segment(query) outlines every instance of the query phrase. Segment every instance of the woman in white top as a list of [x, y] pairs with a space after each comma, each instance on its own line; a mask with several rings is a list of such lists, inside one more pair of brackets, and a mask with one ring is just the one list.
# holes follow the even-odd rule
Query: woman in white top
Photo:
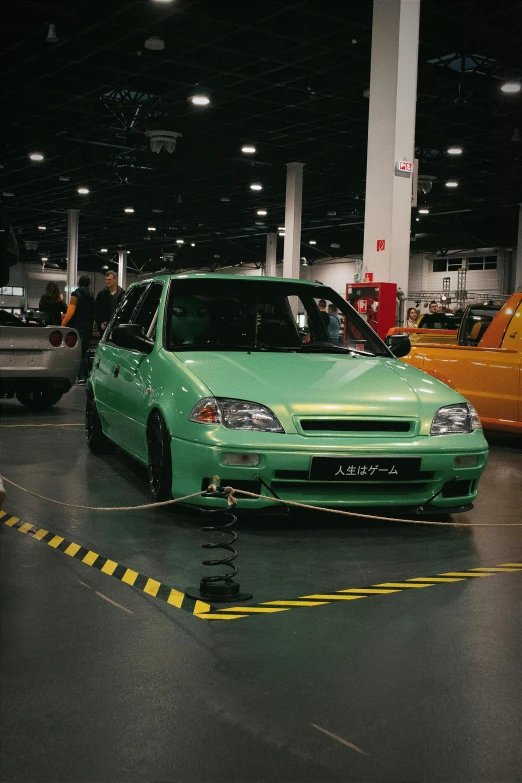
[[418, 317], [418, 312], [415, 307], [411, 307], [408, 311], [407, 316], [406, 327], [415, 327]]

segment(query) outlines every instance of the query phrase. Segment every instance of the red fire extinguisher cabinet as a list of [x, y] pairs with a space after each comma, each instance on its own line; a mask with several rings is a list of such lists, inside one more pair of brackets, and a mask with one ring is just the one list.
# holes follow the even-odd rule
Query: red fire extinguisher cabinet
[[346, 285], [346, 299], [377, 333], [380, 337], [384, 340], [390, 328], [396, 326], [396, 301], [397, 285], [393, 283], [367, 282], [369, 283], [355, 283]]

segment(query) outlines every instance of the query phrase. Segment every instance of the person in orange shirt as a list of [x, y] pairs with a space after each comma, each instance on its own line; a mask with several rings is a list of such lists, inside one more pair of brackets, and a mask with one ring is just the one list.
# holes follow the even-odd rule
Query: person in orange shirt
[[62, 326], [68, 326], [77, 330], [80, 336], [82, 353], [77, 383], [81, 385], [85, 384], [89, 375], [89, 369], [88, 350], [92, 336], [95, 300], [90, 288], [90, 278], [86, 276], [80, 276], [78, 288], [72, 293], [70, 302], [66, 313], [62, 322]]

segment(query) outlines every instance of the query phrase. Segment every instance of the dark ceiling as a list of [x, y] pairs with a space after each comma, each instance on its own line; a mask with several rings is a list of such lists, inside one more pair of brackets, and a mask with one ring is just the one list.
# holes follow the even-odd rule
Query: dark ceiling
[[[264, 261], [265, 234], [284, 222], [285, 162], [304, 162], [303, 255], [309, 257], [362, 253], [368, 101], [363, 94], [369, 85], [372, 0], [265, 0], [258, 2], [228, 0], [16, 0], [3, 22], [2, 70], [6, 94], [3, 113], [2, 200], [8, 208], [26, 259], [48, 256], [51, 262], [62, 263], [66, 254], [67, 209], [80, 208], [80, 267], [98, 269], [121, 247], [131, 251], [131, 263], [143, 270]], [[518, 202], [522, 201], [522, 93], [508, 96], [499, 90], [504, 79], [522, 77], [522, 3], [506, 0], [422, 0], [416, 142], [420, 174], [436, 177], [430, 194], [419, 196], [431, 214], [413, 222], [412, 248], [420, 250], [505, 245], [516, 243]], [[174, 154], [152, 152], [146, 131], [153, 128], [181, 132]], [[206, 92], [212, 101], [208, 107], [195, 107], [187, 98], [197, 92]], [[163, 38], [164, 49], [156, 52], [144, 46], [150, 35]], [[465, 153], [453, 158], [445, 152], [449, 144], [461, 144]], [[239, 151], [244, 143], [253, 143], [258, 151], [249, 157]], [[443, 185], [448, 177], [456, 177], [460, 187], [451, 191]], [[57, 42], [46, 41], [50, 22], [55, 24]], [[30, 162], [28, 155], [36, 150], [46, 157], [41, 163]], [[25, 249], [26, 240], [39, 242], [36, 253]], [[87, 197], [75, 193], [82, 184], [91, 190]], [[263, 183], [258, 194], [249, 189], [251, 182]], [[260, 207], [268, 210], [266, 219], [255, 215]]]

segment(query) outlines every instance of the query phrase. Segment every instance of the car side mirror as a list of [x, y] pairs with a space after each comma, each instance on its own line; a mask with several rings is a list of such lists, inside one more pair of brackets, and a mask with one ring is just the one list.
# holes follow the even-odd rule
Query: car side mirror
[[153, 341], [146, 337], [143, 327], [137, 324], [122, 324], [113, 328], [110, 339], [115, 345], [121, 348], [139, 351], [139, 352], [149, 354], [152, 352], [154, 345]]
[[403, 335], [394, 335], [386, 338], [386, 343], [394, 356], [400, 358], [407, 355], [411, 349], [410, 337]]

